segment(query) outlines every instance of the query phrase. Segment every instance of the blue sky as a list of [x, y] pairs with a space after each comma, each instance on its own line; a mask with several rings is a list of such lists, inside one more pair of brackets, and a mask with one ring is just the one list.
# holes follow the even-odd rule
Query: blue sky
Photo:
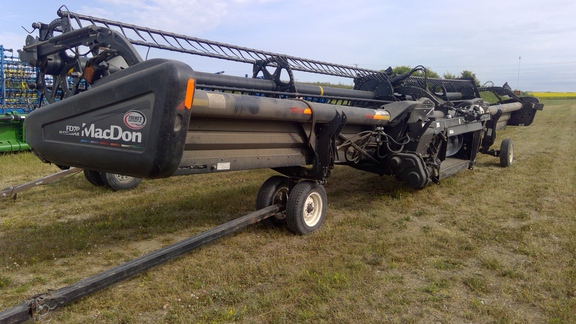
[[[32, 22], [48, 23], [57, 17], [56, 11], [64, 3], [70, 11], [232, 44], [317, 60], [378, 70], [401, 65], [423, 65], [442, 75], [447, 72], [458, 75], [463, 70], [473, 71], [482, 83], [492, 81], [498, 85], [508, 82], [512, 87], [528, 91], [576, 91], [576, 2], [559, 0], [538, 1], [526, 0], [445, 1], [337, 0], [150, 0], [142, 1], [108, 0], [76, 1], [68, 3], [43, 0], [31, 0], [20, 3], [13, 1], [3, 4], [0, 26], [0, 44], [6, 48], [21, 49], [27, 33], [22, 26], [30, 31]], [[243, 75], [252, 71], [249, 65], [234, 65], [213, 59], [209, 61], [192, 57], [174, 57], [174, 53], [150, 52], [150, 57], [168, 57], [183, 60], [196, 70], [208, 72], [224, 71], [231, 75]], [[326, 81], [317, 75], [296, 76], [299, 81]], [[332, 82], [352, 83], [350, 79]]]

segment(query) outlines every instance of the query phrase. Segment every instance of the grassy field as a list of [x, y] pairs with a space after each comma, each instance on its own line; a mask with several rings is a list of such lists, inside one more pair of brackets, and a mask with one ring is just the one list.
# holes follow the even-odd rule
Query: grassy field
[[[550, 100], [531, 127], [508, 128], [497, 137], [514, 139], [516, 159], [513, 167], [499, 168], [497, 158], [481, 155], [474, 170], [462, 173], [421, 190], [411, 190], [393, 179], [338, 166], [326, 186], [329, 202], [327, 221], [319, 231], [307, 236], [294, 236], [284, 229], [272, 229], [256, 225], [47, 315], [45, 319], [60, 323], [303, 323], [576, 323], [576, 100]], [[18, 199], [0, 199], [0, 310], [13, 307], [28, 297], [71, 284], [79, 280], [252, 211], [257, 190], [272, 171], [260, 170], [143, 181], [133, 192], [112, 192], [90, 185], [81, 173], [19, 194]], [[43, 164], [29, 153], [0, 155], [0, 187], [15, 185], [58, 170], [53, 166]]]

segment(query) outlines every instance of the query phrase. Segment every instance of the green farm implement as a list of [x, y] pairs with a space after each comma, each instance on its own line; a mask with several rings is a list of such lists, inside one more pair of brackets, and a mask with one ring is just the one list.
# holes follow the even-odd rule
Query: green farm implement
[[[36, 73], [37, 69], [13, 56], [13, 49], [4, 49], [4, 46], [0, 45], [0, 152], [13, 152], [31, 149], [26, 142], [24, 127], [25, 118], [30, 111], [34, 109], [38, 102], [38, 91], [30, 88], [28, 84], [35, 84], [36, 80]], [[11, 53], [10, 57], [5, 54]]]

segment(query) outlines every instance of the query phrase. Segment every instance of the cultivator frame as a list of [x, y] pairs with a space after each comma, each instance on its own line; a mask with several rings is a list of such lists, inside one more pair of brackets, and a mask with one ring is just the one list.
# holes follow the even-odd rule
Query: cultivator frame
[[[32, 67], [14, 56], [14, 50], [5, 48], [0, 44], [0, 153], [21, 151], [30, 149], [25, 139], [24, 122], [26, 115], [36, 107], [38, 106], [38, 91], [29, 88], [28, 84], [36, 79], [36, 68]], [[11, 52], [11, 56], [6, 54]]]

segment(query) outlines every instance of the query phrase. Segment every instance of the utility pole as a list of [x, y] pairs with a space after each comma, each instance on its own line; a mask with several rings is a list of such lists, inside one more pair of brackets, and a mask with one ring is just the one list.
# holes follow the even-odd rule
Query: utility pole
[[520, 68], [521, 56], [519, 56], [518, 72], [517, 81], [517, 83], [516, 90], [520, 90], [519, 86], [520, 72]]

